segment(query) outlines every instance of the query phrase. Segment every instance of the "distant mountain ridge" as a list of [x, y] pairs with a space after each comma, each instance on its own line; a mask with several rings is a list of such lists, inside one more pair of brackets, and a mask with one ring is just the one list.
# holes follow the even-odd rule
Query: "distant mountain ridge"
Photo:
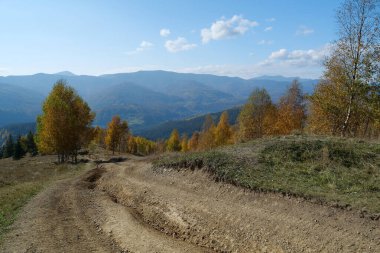
[[[68, 71], [64, 71], [54, 74], [45, 74], [41, 73], [33, 75], [0, 77], [0, 126], [13, 123], [30, 122], [40, 113], [43, 100], [48, 94], [56, 81], [62, 79], [66, 80], [70, 86], [75, 88], [97, 114], [94, 124], [104, 126], [111, 119], [113, 115], [118, 114], [129, 122], [132, 130], [144, 129], [168, 121], [178, 120], [196, 115], [217, 112], [243, 104], [253, 89], [257, 87], [265, 87], [275, 102], [284, 93], [293, 79], [279, 76], [272, 77], [268, 76], [248, 79], [201, 74], [180, 73], [164, 71], [142, 71], [131, 73], [110, 74], [98, 76], [76, 75]], [[310, 79], [300, 79], [305, 91], [310, 93], [318, 80]]]

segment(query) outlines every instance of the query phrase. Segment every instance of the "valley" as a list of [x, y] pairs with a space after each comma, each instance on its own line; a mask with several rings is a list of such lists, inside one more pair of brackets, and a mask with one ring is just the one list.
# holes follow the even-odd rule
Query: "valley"
[[[0, 127], [16, 123], [25, 123], [35, 121], [36, 116], [40, 114], [43, 100], [53, 86], [56, 81], [61, 79], [65, 80], [86, 100], [96, 113], [94, 124], [104, 127], [114, 114], [118, 114], [130, 122], [131, 131], [139, 131], [168, 121], [188, 118], [193, 116], [222, 111], [243, 104], [252, 90], [256, 87], [265, 87], [276, 102], [292, 82], [292, 78], [279, 77], [275, 78], [267, 77], [248, 79], [199, 74], [189, 74], [161, 71], [139, 71], [141, 72], [95, 76], [75, 75], [69, 72], [65, 72], [54, 74], [38, 74], [26, 76], [14, 76], [0, 77]], [[305, 92], [311, 93], [318, 80], [308, 79], [301, 79]]]

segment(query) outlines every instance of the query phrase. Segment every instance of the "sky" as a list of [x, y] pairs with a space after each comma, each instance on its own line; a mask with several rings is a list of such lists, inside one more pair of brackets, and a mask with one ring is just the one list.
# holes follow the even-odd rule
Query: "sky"
[[70, 71], [76, 74], [96, 75], [144, 70], [164, 70], [180, 72], [203, 73], [250, 78], [263, 75], [272, 75], [295, 76], [307, 78], [319, 78], [323, 72], [322, 63], [329, 51], [329, 46], [337, 38], [335, 12], [342, 2], [337, 0], [195, 0], [102, 0], [51, 1], [33, 0], [0, 0], [0, 76]]

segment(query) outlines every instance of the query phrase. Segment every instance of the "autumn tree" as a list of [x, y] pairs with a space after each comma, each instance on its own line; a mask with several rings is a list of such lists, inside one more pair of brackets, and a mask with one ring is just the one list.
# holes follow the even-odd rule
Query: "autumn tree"
[[229, 121], [228, 112], [226, 111], [224, 111], [221, 115], [219, 122], [215, 130], [215, 144], [216, 146], [225, 145], [231, 142], [232, 135], [232, 131], [230, 125], [229, 126]]
[[188, 143], [188, 146], [189, 150], [194, 151], [198, 149], [198, 145], [200, 136], [199, 132], [194, 132]]
[[321, 130], [335, 134], [339, 134], [343, 136], [367, 136], [369, 128], [376, 127], [380, 117], [376, 107], [376, 101], [380, 95], [380, 46], [379, 0], [345, 0], [337, 12], [338, 33], [339, 37], [332, 49], [331, 55], [327, 60], [325, 64], [326, 69], [322, 81], [317, 87], [311, 99], [311, 107], [310, 128], [313, 130]]
[[345, 118], [344, 112], [347, 105], [347, 93], [344, 87], [344, 80], [339, 79], [345, 79], [344, 75], [341, 75], [343, 68], [339, 67], [334, 71], [341, 71], [340, 74], [332, 74], [332, 72], [325, 72], [325, 79], [320, 81], [321, 82], [317, 85], [313, 94], [310, 98], [310, 114], [308, 117], [308, 130], [314, 133], [321, 134], [327, 134], [336, 135], [341, 134], [341, 128]]
[[100, 126], [96, 126], [93, 130], [93, 143], [94, 143], [99, 146], [105, 148], [106, 146], [105, 141], [106, 133], [106, 129], [101, 128]]
[[133, 138], [136, 145], [136, 153], [133, 154], [142, 155], [149, 155], [155, 152], [156, 148], [156, 143], [145, 138], [138, 136], [134, 137]]
[[215, 133], [216, 129], [214, 121], [212, 118], [210, 114], [208, 114], [205, 118], [201, 133], [200, 134], [198, 144], [198, 149], [201, 150], [207, 150], [212, 148], [216, 146], [215, 137]]
[[167, 146], [167, 150], [170, 151], [180, 151], [181, 149], [179, 134], [177, 129], [174, 129], [171, 134], [169, 140], [168, 138]]
[[213, 119], [211, 115], [212, 114], [207, 114], [205, 117], [204, 121], [202, 125], [201, 132], [207, 132], [210, 128], [215, 127], [215, 124]]
[[129, 131], [128, 125], [127, 121], [122, 121], [120, 117], [120, 116], [117, 115], [112, 118], [112, 120], [108, 123], [107, 127], [105, 141], [107, 148], [107, 149], [111, 150], [114, 155], [115, 150], [119, 148], [121, 143], [123, 139], [124, 138], [128, 135]]
[[276, 117], [275, 121], [276, 121], [274, 133], [284, 135], [290, 134], [293, 130], [301, 130], [304, 128], [306, 117], [306, 109], [305, 104], [304, 97], [301, 86], [298, 80], [294, 80], [284, 96], [281, 97], [278, 104], [278, 108]]
[[127, 152], [131, 154], [137, 154], [137, 144], [135, 139], [134, 136], [130, 135], [128, 137], [128, 148]]
[[243, 107], [238, 117], [239, 134], [239, 139], [242, 141], [247, 141], [255, 138], [259, 138], [264, 135], [269, 134], [269, 129], [273, 126], [274, 122], [273, 112], [275, 108], [273, 104], [269, 95], [265, 89], [256, 88], [251, 94], [247, 102]]
[[156, 151], [157, 153], [161, 153], [165, 152], [166, 148], [166, 146], [167, 142], [165, 140], [161, 139], [159, 140], [157, 140], [156, 143]]
[[189, 151], [188, 140], [187, 134], [184, 134], [181, 139], [181, 152], [185, 152]]
[[62, 163], [66, 161], [71, 157], [73, 161], [77, 162], [77, 154], [80, 148], [87, 145], [91, 139], [91, 124], [95, 116], [86, 102], [77, 94], [75, 90], [67, 85], [65, 81], [60, 80], [55, 85], [43, 104], [42, 113], [37, 119], [37, 131], [38, 149], [43, 153], [56, 153], [58, 156], [58, 162]]

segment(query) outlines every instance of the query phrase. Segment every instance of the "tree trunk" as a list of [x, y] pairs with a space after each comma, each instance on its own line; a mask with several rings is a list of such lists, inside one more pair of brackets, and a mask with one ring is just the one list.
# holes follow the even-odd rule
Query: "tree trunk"
[[353, 95], [350, 95], [349, 105], [348, 106], [345, 120], [342, 127], [341, 136], [344, 137], [346, 136], [346, 134], [348, 127], [349, 121], [351, 117], [352, 109]]

